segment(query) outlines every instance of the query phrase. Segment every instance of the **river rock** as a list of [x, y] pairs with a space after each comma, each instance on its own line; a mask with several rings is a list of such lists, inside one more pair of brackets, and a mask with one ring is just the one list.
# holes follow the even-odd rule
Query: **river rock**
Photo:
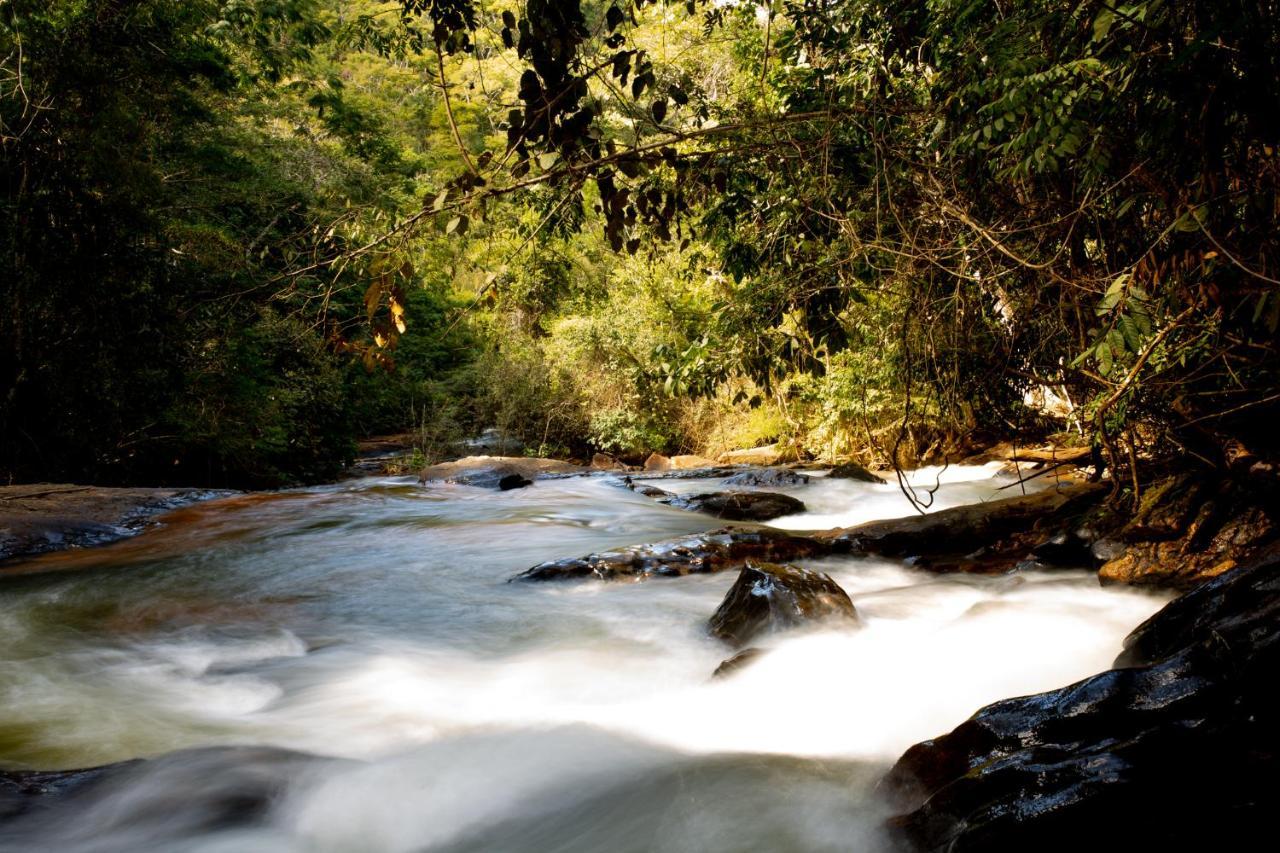
[[855, 462], [847, 462], [834, 466], [828, 476], [832, 479], [847, 479], [876, 484], [885, 484], [886, 480], [873, 473], [863, 466]]
[[590, 467], [595, 470], [626, 470], [626, 465], [614, 457], [608, 454], [598, 452], [593, 455]]
[[675, 496], [662, 500], [673, 507], [705, 513], [721, 519], [743, 521], [765, 521], [806, 511], [805, 504], [796, 498], [778, 493], [732, 491]]
[[70, 548], [97, 546], [125, 538], [141, 531], [160, 514], [200, 501], [233, 494], [227, 491], [155, 488], [117, 488], [60, 484], [32, 484], [17, 486], [0, 486], [0, 561]]
[[910, 748], [881, 785], [901, 814], [890, 824], [911, 849], [930, 851], [997, 851], [1107, 849], [1226, 850], [1258, 849], [1259, 839], [1270, 836], [1280, 795], [1275, 779], [1280, 767], [1280, 693], [1275, 688], [1275, 673], [1280, 670], [1280, 563], [1269, 562], [1233, 571], [1175, 600], [1130, 635], [1114, 669], [1059, 690], [992, 704], [948, 734]]
[[805, 511], [804, 503], [789, 496], [775, 493], [738, 491], [679, 495], [645, 483], [637, 483], [627, 476], [622, 482], [627, 488], [675, 508], [704, 513], [727, 520], [744, 521], [764, 521]]
[[743, 471], [724, 480], [724, 485], [735, 487], [775, 487], [795, 486], [808, 484], [811, 478], [807, 475], [784, 468], [773, 467]]
[[713, 672], [712, 679], [722, 679], [731, 676], [766, 654], [766, 650], [756, 647], [749, 647], [738, 652], [721, 662]]
[[735, 646], [742, 646], [765, 631], [780, 631], [827, 619], [857, 620], [855, 609], [847, 594], [827, 574], [790, 565], [782, 565], [749, 561], [708, 623], [709, 633]]
[[1274, 479], [1213, 478], [1201, 473], [1168, 478], [1145, 491], [1139, 510], [1115, 538], [1125, 546], [1114, 551], [1098, 571], [1102, 582], [1189, 588], [1240, 566], [1280, 553], [1280, 487]]
[[1033, 557], [1033, 549], [1056, 531], [1065, 527], [1093, 506], [1106, 488], [1095, 484], [1078, 484], [1067, 487], [903, 518], [871, 522], [828, 534], [836, 550], [860, 554], [875, 554], [908, 558], [918, 567], [940, 572], [965, 571], [992, 573], [1006, 571]]
[[589, 555], [585, 557], [544, 562], [514, 577], [511, 581], [546, 581], [585, 578], [603, 580], [643, 580], [653, 576], [674, 577], [739, 569], [749, 560], [772, 562], [806, 558], [830, 553], [830, 546], [813, 538], [790, 535], [779, 531], [726, 528], [687, 536], [664, 542], [623, 548]]
[[449, 483], [504, 490], [523, 487], [540, 478], [553, 475], [584, 474], [591, 470], [582, 466], [553, 459], [526, 457], [475, 456], [427, 467], [420, 475], [420, 482], [444, 481]]

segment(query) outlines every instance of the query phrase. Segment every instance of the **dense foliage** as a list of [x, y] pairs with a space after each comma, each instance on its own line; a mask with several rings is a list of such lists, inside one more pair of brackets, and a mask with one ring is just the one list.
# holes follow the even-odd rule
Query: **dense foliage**
[[269, 482], [329, 476], [359, 434], [413, 428], [430, 455], [475, 428], [496, 424], [539, 452], [716, 451], [779, 439], [820, 457], [859, 452], [904, 462], [985, 435], [1070, 429], [1136, 484], [1138, 457], [1183, 452], [1215, 465], [1276, 450], [1264, 423], [1277, 413], [1277, 222], [1280, 12], [1266, 0], [1026, 0], [777, 0], [771, 3], [432, 0], [4, 1], [0, 27], [5, 282], [3, 464], [12, 475]]

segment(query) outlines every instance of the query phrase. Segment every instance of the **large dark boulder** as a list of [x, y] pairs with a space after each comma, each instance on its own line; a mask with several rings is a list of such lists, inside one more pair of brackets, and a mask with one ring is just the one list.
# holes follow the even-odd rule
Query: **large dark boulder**
[[769, 488], [804, 485], [811, 481], [809, 475], [783, 468], [762, 468], [743, 471], [728, 478], [723, 481], [723, 485], [737, 488], [744, 487], [756, 488], [760, 487]]
[[543, 581], [588, 578], [603, 580], [643, 580], [653, 576], [676, 577], [691, 574], [709, 573], [742, 568], [748, 560], [775, 561], [806, 558], [831, 553], [828, 545], [811, 538], [791, 535], [777, 531], [726, 528], [683, 537], [665, 542], [636, 546], [593, 554], [584, 557], [544, 562], [514, 577], [511, 581]]
[[763, 632], [785, 630], [821, 620], [838, 619], [856, 622], [857, 618], [853, 604], [842, 588], [826, 574], [792, 565], [749, 562], [742, 571], [708, 624], [709, 633], [735, 646], [742, 646]]
[[887, 481], [873, 473], [860, 464], [853, 462], [847, 462], [834, 466], [828, 476], [832, 479], [847, 479], [876, 484], [883, 484]]
[[635, 482], [629, 476], [621, 481], [627, 488], [675, 508], [708, 514], [718, 518], [734, 521], [765, 521], [788, 515], [804, 512], [806, 508], [803, 502], [790, 496], [777, 493], [736, 491], [679, 495], [649, 484]]
[[678, 496], [663, 500], [673, 507], [700, 512], [727, 520], [764, 521], [804, 512], [806, 508], [803, 502], [793, 497], [777, 493], [732, 491]]
[[1280, 805], [1280, 787], [1276, 783], [1280, 745], [1280, 695], [1275, 686], [1280, 667], [1280, 563], [1270, 562], [1226, 574], [1173, 602], [1129, 635], [1114, 669], [1062, 689], [989, 705], [949, 734], [910, 748], [884, 780], [883, 789], [902, 814], [890, 823], [908, 849], [932, 851], [996, 851], [1108, 849], [1255, 849], [1273, 830], [1271, 816]]

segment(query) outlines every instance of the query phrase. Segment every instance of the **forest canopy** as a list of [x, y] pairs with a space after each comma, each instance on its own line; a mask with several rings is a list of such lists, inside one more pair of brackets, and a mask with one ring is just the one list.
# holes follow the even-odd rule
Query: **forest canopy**
[[815, 2], [476, 2], [472, 0], [0, 0], [0, 123], [5, 294], [1, 463], [10, 477], [274, 484], [333, 477], [361, 435], [413, 429], [427, 456], [494, 424], [542, 454], [704, 452], [778, 442], [805, 456], [906, 463], [964, 447], [978, 437], [1070, 432], [1136, 488], [1141, 460], [1178, 455], [1220, 468], [1241, 455], [1274, 455], [1280, 286], [1277, 264], [1280, 20], [1275, 2], [1051, 0], [819, 0]]

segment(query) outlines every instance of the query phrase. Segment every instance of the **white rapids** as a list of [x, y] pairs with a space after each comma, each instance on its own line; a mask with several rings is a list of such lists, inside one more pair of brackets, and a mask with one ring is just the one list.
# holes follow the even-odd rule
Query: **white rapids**
[[[54, 569], [73, 559], [77, 570], [0, 576], [0, 769], [83, 767], [157, 755], [60, 809], [0, 822], [0, 850], [118, 851], [808, 851], [878, 849], [884, 813], [872, 790], [880, 774], [909, 745], [953, 728], [986, 702], [1061, 686], [1109, 667], [1127, 632], [1161, 606], [1164, 598], [1131, 590], [1102, 588], [1084, 568], [993, 577], [929, 575], [892, 560], [843, 558], [800, 561], [829, 573], [853, 598], [862, 628], [822, 628], [767, 638], [768, 654], [728, 679], [708, 678], [730, 651], [704, 633], [705, 623], [734, 579], [733, 573], [627, 583], [506, 584], [508, 577], [538, 562], [711, 529], [718, 521], [660, 505], [599, 478], [548, 480], [512, 493], [384, 478], [207, 504], [180, 511], [162, 528], [115, 547], [38, 559], [31, 568]], [[786, 490], [805, 501], [811, 511], [774, 522], [787, 529], [820, 529], [913, 512], [897, 487], [820, 479]], [[934, 509], [1011, 495], [1010, 479], [989, 466], [915, 471], [913, 483], [937, 486]], [[252, 820], [219, 819], [229, 795], [257, 786], [265, 791]], [[706, 490], [714, 481], [666, 480], [663, 489]]]

